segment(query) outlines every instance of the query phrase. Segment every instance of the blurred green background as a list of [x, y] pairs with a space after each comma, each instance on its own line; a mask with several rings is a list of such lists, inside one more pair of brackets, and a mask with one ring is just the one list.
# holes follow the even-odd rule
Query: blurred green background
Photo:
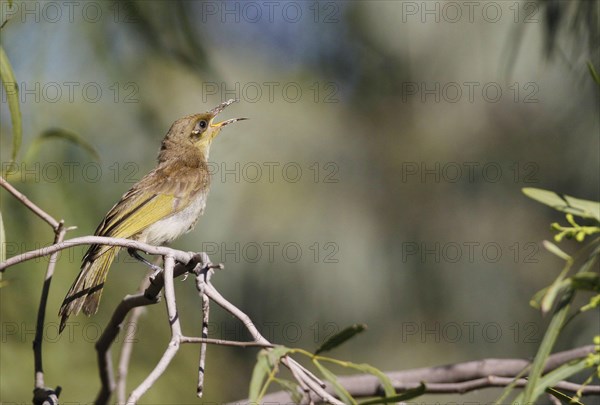
[[[531, 296], [556, 277], [562, 264], [539, 244], [552, 236], [548, 225], [563, 216], [522, 196], [521, 187], [540, 187], [595, 201], [599, 198], [600, 149], [597, 88], [592, 81], [585, 63], [598, 64], [598, 2], [436, 2], [365, 1], [337, 2], [138, 1], [134, 2], [2, 2], [2, 44], [12, 64], [20, 89], [24, 139], [18, 162], [21, 171], [7, 178], [52, 216], [79, 227], [67, 237], [90, 235], [104, 214], [133, 183], [153, 168], [160, 141], [173, 121], [184, 115], [208, 110], [227, 98], [241, 99], [222, 116], [251, 118], [226, 129], [214, 143], [210, 158], [214, 177], [206, 211], [195, 230], [172, 244], [177, 249], [208, 252], [227, 267], [212, 279], [223, 295], [244, 310], [273, 342], [312, 350], [333, 333], [351, 323], [366, 323], [370, 329], [333, 353], [337, 358], [369, 363], [383, 370], [398, 370], [489, 357], [530, 357], [535, 353], [547, 322], [528, 304]], [[63, 387], [62, 402], [91, 402], [99, 386], [94, 343], [121, 297], [136, 290], [146, 269], [122, 254], [113, 266], [98, 315], [73, 317], [70, 332], [57, 337], [57, 310], [79, 267], [84, 248], [76, 248], [62, 254], [50, 295], [44, 345], [46, 385]], [[31, 348], [45, 259], [16, 266], [3, 275], [8, 284], [0, 290], [1, 337], [0, 388], [2, 403], [29, 402], [32, 395], [33, 359]], [[257, 350], [209, 346], [204, 402], [244, 399]], [[136, 387], [158, 361], [170, 337], [163, 303], [147, 309], [138, 324], [128, 388]], [[143, 403], [199, 403], [195, 396], [198, 346], [185, 345], [167, 371], [143, 399]], [[9, 256], [52, 243], [52, 230], [2, 190], [0, 199]], [[184, 333], [199, 335], [201, 314], [193, 279], [175, 283]], [[581, 318], [568, 327], [556, 349], [588, 344], [600, 328], [597, 320]], [[212, 312], [211, 336], [232, 339], [249, 339], [241, 324], [215, 307]], [[99, 161], [79, 146], [60, 140], [47, 140], [28, 152], [37, 137], [51, 127], [73, 132], [95, 147]], [[1, 112], [1, 159], [6, 170], [11, 150], [10, 117], [3, 89]], [[425, 396], [423, 402], [492, 400], [499, 391], [489, 390], [462, 396]]]

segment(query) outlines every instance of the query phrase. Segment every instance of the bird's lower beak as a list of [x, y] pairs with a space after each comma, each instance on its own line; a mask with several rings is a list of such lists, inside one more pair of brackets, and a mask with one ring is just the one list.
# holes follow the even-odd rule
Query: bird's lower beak
[[229, 124], [233, 123], [237, 121], [247, 120], [249, 118], [234, 118], [225, 121], [213, 124], [212, 125], [212, 126], [217, 127], [223, 127]]

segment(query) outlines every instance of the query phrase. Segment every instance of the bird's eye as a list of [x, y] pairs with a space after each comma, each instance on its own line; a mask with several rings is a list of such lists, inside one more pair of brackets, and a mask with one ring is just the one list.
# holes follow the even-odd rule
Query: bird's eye
[[192, 132], [192, 135], [196, 136], [203, 132], [207, 128], [208, 124], [209, 123], [205, 120], [201, 120], [197, 122]]

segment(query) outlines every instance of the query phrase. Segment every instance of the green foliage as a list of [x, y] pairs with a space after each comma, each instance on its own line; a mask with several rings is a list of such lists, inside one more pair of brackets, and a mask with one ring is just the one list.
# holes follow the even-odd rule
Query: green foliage
[[426, 385], [422, 382], [418, 387], [408, 390], [403, 393], [399, 395], [389, 396], [371, 399], [371, 400], [360, 402], [359, 405], [370, 405], [382, 403], [394, 403], [403, 401], [407, 401], [425, 394], [426, 390]]
[[338, 377], [331, 371], [327, 368], [321, 364], [317, 358], [313, 358], [313, 363], [317, 368], [325, 380], [329, 381], [331, 384], [338, 397], [347, 404], [357, 405], [357, 402], [338, 380]]
[[[22, 134], [22, 128], [21, 115], [18, 97], [18, 90], [15, 77], [10, 63], [4, 49], [0, 45], [0, 77], [5, 91], [10, 112], [11, 113], [13, 146], [10, 159], [15, 160], [21, 144]], [[0, 211], [0, 262], [6, 260], [6, 239], [2, 214]], [[1, 274], [0, 275], [0, 286], [2, 285]], [[9, 2], [9, 8], [13, 3]]]
[[31, 161], [40, 148], [42, 143], [48, 140], [64, 140], [72, 144], [81, 148], [89, 154], [92, 159], [99, 162], [100, 158], [98, 153], [92, 145], [83, 137], [77, 133], [61, 128], [51, 128], [44, 131], [35, 138], [29, 147], [24, 158], [25, 161]]
[[[573, 255], [568, 254], [550, 241], [544, 241], [544, 247], [551, 253], [565, 262], [564, 267], [552, 284], [537, 293], [530, 303], [544, 314], [552, 313], [552, 318], [529, 371], [528, 382], [523, 392], [514, 399], [513, 403], [534, 403], [539, 396], [547, 392], [561, 399], [567, 398], [574, 403], [578, 403], [578, 398], [571, 398], [551, 387], [557, 383], [587, 369], [595, 369], [596, 373], [600, 372], [600, 351], [598, 346], [595, 354], [566, 364], [543, 376], [543, 369], [560, 333], [571, 319], [581, 313], [598, 307], [600, 300], [600, 278], [598, 274], [597, 263], [600, 256], [600, 238], [597, 237], [587, 243]], [[570, 226], [552, 225], [552, 229], [558, 232], [554, 238], [556, 242], [561, 242], [564, 238], [573, 239], [582, 244], [586, 237], [600, 232], [600, 206], [598, 202], [584, 200], [546, 190], [527, 188], [522, 191], [529, 197], [566, 214], [566, 218]], [[590, 291], [597, 293], [588, 302], [569, 317], [570, 309], [577, 293]], [[575, 220], [575, 215], [592, 223], [587, 226], [580, 226]], [[497, 403], [501, 402], [514, 387], [509, 385]]]
[[328, 339], [315, 351], [315, 355], [319, 354], [326, 351], [329, 351], [338, 346], [342, 344], [356, 335], [366, 330], [366, 325], [362, 324], [357, 324], [347, 327], [340, 332], [336, 334]]
[[22, 121], [19, 103], [18, 90], [17, 82], [12, 67], [3, 47], [0, 46], [0, 79], [2, 82], [5, 92], [11, 116], [12, 130], [12, 146], [11, 159], [15, 161], [20, 148], [22, 140]]
[[592, 63], [588, 61], [587, 63], [588, 69], [592, 78], [596, 84], [600, 86], [600, 77], [594, 67]]
[[569, 214], [576, 215], [583, 218], [590, 218], [600, 222], [600, 203], [592, 201], [580, 199], [551, 191], [535, 188], [523, 188], [523, 193], [527, 196], [541, 203], [551, 207], [559, 211]]
[[426, 392], [423, 384], [413, 390], [409, 390], [401, 395], [397, 395], [392, 383], [384, 372], [368, 364], [358, 364], [318, 355], [318, 353], [332, 349], [344, 343], [366, 329], [366, 325], [356, 324], [344, 329], [330, 338], [313, 353], [297, 348], [293, 349], [281, 346], [277, 346], [271, 349], [264, 349], [259, 352], [257, 362], [254, 368], [249, 389], [249, 402], [253, 403], [261, 401], [271, 383], [277, 383], [285, 390], [291, 394], [293, 400], [297, 403], [303, 399], [299, 387], [295, 382], [278, 378], [276, 376], [279, 370], [279, 365], [282, 359], [288, 355], [295, 354], [303, 355], [310, 360], [324, 380], [329, 382], [339, 398], [347, 404], [358, 405], [356, 401], [340, 382], [338, 376], [323, 363], [326, 363], [372, 375], [378, 378], [384, 390], [385, 397], [379, 397], [365, 402], [360, 405], [369, 404], [395, 402], [412, 398]]
[[[534, 403], [539, 396], [546, 393], [575, 404], [580, 403], [581, 392], [571, 397], [552, 387], [558, 383], [588, 369], [594, 370], [585, 384], [591, 383], [594, 374], [600, 375], [600, 336], [595, 337], [596, 352], [585, 358], [572, 361], [544, 375], [544, 367], [560, 334], [567, 323], [576, 315], [600, 307], [600, 278], [596, 265], [600, 256], [600, 236], [589, 241], [578, 251], [570, 255], [551, 241], [544, 241], [543, 245], [551, 253], [566, 263], [552, 284], [538, 292], [531, 300], [531, 304], [545, 314], [551, 313], [551, 320], [531, 366], [514, 379], [516, 380], [528, 372], [528, 382], [523, 391], [514, 399], [513, 403]], [[278, 347], [260, 352], [251, 380], [249, 398], [250, 402], [260, 402], [271, 383], [276, 382], [292, 395], [296, 403], [301, 400], [300, 387], [294, 382], [276, 378], [281, 359], [290, 354], [299, 354], [308, 357], [323, 379], [329, 382], [338, 397], [345, 403], [355, 405], [368, 405], [404, 401], [420, 396], [426, 392], [425, 383], [398, 396], [389, 378], [382, 371], [368, 364], [358, 364], [319, 355], [339, 346], [365, 330], [366, 325], [356, 324], [344, 329], [324, 342], [313, 354], [301, 349]], [[583, 244], [587, 236], [591, 236], [600, 232], [600, 203], [584, 200], [542, 189], [527, 188], [522, 191], [529, 197], [564, 213], [570, 226], [560, 226], [554, 223], [552, 228], [558, 232], [554, 239], [559, 244], [564, 238], [573, 239]], [[372, 375], [378, 378], [386, 396], [367, 400], [359, 404], [339, 381], [339, 377], [328, 367], [326, 363]], [[569, 317], [574, 297], [581, 292], [596, 292], [589, 301]], [[496, 403], [502, 403], [516, 386], [510, 383]], [[575, 221], [575, 216], [591, 223], [585, 226], [580, 225]]]
[[260, 351], [257, 357], [257, 362], [254, 368], [250, 384], [249, 393], [249, 403], [257, 403], [264, 396], [269, 385], [275, 380], [275, 376], [278, 371], [278, 367], [281, 359], [293, 350], [282, 346], [278, 346], [271, 349], [264, 349]]

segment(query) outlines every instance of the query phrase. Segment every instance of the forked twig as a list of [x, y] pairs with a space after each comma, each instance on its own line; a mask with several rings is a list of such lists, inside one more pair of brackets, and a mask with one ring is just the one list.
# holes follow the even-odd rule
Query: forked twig
[[[33, 342], [34, 360], [34, 403], [57, 403], [61, 390], [60, 385], [55, 389], [50, 389], [45, 386], [43, 366], [43, 352], [42, 347], [46, 308], [51, 284], [58, 257], [58, 252], [54, 252], [50, 256], [44, 279], [37, 316], [35, 337]], [[47, 223], [52, 229], [54, 233], [54, 245], [63, 241], [67, 231], [74, 229], [76, 227], [64, 227], [64, 221], [58, 221], [30, 200], [23, 194], [16, 189], [0, 175], [0, 185], [35, 214]], [[0, 272], [4, 269], [0, 267]]]

